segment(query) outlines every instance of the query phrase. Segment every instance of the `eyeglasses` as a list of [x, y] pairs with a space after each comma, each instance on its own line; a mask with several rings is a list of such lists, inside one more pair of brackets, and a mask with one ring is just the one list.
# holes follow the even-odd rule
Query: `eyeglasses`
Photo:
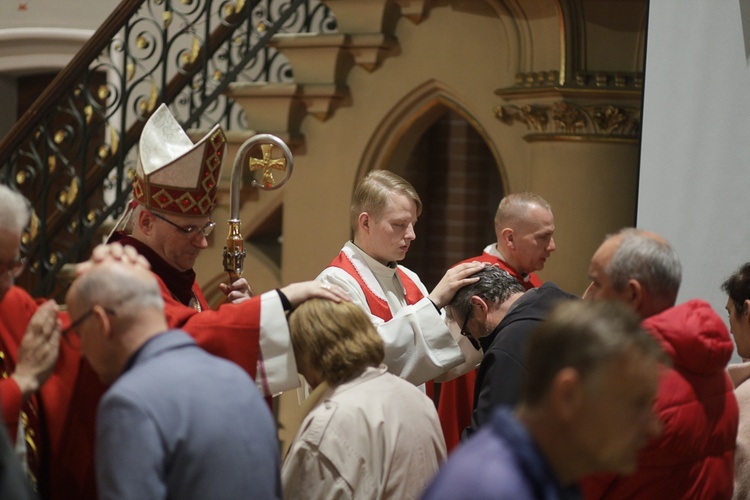
[[[77, 331], [77, 328], [81, 326], [85, 320], [89, 318], [94, 312], [94, 306], [93, 306], [78, 318], [71, 323], [68, 327], [62, 330], [61, 335], [70, 345], [69, 336], [75, 331]], [[106, 314], [113, 316], [115, 316], [115, 311], [110, 308], [102, 307]]]
[[13, 278], [17, 278], [23, 271], [25, 267], [26, 259], [23, 257], [18, 257], [11, 262], [6, 264], [0, 264], [0, 274], [6, 274]]
[[213, 230], [216, 225], [216, 223], [210, 220], [202, 227], [192, 226], [184, 227], [177, 224], [163, 216], [155, 212], [150, 212], [153, 216], [166, 222], [178, 229], [182, 232], [189, 236], [197, 234], [197, 231], [202, 233], [204, 236], [208, 236]]
[[479, 342], [475, 339], [467, 329], [469, 319], [471, 315], [471, 304], [470, 304], [466, 313], [464, 322], [463, 323], [460, 332], [461, 335], [467, 338], [472, 345], [476, 350], [479, 350], [481, 346], [480, 346]]

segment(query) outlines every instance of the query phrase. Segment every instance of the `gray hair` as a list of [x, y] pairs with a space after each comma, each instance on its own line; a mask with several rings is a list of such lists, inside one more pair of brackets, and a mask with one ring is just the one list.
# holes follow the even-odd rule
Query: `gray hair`
[[617, 301], [571, 301], [557, 305], [547, 319], [531, 334], [525, 356], [527, 370], [522, 401], [529, 405], [539, 404], [548, 392], [557, 373], [568, 367], [575, 369], [585, 382], [598, 378], [598, 370], [634, 349], [640, 354], [668, 365], [670, 360], [655, 338], [641, 327], [641, 320], [632, 309]]
[[517, 293], [523, 293], [525, 289], [520, 282], [506, 271], [496, 266], [492, 265], [484, 268], [471, 276], [480, 278], [478, 282], [461, 287], [455, 294], [448, 307], [449, 317], [455, 321], [460, 320], [455, 316], [460, 314], [460, 319], [465, 319], [464, 316], [469, 310], [472, 296], [477, 296], [490, 303], [500, 305], [513, 295]]
[[614, 235], [621, 238], [621, 243], [613, 255], [605, 271], [614, 289], [618, 291], [623, 290], [629, 280], [634, 279], [646, 287], [651, 294], [655, 297], [675, 302], [681, 282], [681, 264], [675, 251], [668, 243], [652, 234], [633, 228], [626, 228]]
[[156, 279], [146, 280], [134, 275], [130, 267], [117, 263], [98, 265], [81, 275], [77, 281], [77, 297], [87, 308], [97, 304], [103, 307], [132, 310], [134, 314], [143, 309], [164, 309], [164, 302]]
[[28, 223], [30, 218], [30, 205], [27, 199], [21, 194], [11, 189], [5, 185], [0, 185], [0, 229], [7, 230], [17, 234], [21, 234]]

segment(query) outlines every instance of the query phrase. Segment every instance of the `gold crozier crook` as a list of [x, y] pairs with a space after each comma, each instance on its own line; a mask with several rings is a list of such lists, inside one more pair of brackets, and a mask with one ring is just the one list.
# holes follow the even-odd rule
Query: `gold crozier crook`
[[[246, 141], [240, 146], [233, 165], [230, 184], [230, 217], [228, 221], [229, 229], [226, 246], [223, 251], [223, 266], [229, 276], [230, 284], [239, 279], [243, 273], [245, 256], [244, 241], [241, 232], [241, 222], [239, 217], [240, 207], [240, 195], [242, 187], [242, 168], [247, 165], [251, 173], [260, 174], [262, 181], [253, 180], [251, 185], [260, 189], [267, 190], [279, 189], [290, 177], [293, 167], [293, 157], [287, 145], [278, 137], [268, 134], [260, 134], [252, 137]], [[274, 177], [273, 170], [283, 172], [284, 176], [279, 181]], [[274, 159], [274, 154], [278, 148], [283, 156]], [[259, 148], [261, 153], [260, 157], [253, 156], [253, 152]]]

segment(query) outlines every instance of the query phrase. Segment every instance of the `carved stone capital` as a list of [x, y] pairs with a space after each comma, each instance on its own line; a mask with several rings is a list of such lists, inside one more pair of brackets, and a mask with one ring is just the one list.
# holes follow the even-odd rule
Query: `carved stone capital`
[[527, 141], [572, 139], [609, 140], [638, 140], [641, 127], [641, 107], [607, 104], [582, 105], [563, 100], [549, 104], [500, 105], [495, 108], [495, 116], [505, 124], [512, 125], [517, 121], [525, 124], [532, 133], [524, 137]]

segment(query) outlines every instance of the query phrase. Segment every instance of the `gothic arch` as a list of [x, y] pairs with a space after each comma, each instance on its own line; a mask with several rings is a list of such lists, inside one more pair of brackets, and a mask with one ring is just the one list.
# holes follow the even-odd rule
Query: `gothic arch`
[[379, 125], [365, 152], [358, 174], [358, 180], [372, 169], [388, 169], [401, 175], [413, 184], [422, 199], [424, 211], [417, 228], [417, 238], [413, 243], [404, 264], [419, 274], [428, 289], [435, 286], [447, 268], [462, 260], [479, 254], [484, 247], [495, 239], [492, 222], [497, 204], [504, 194], [506, 183], [499, 155], [488, 135], [479, 122], [455, 95], [438, 82], [429, 81], [402, 99]]
[[499, 169], [503, 185], [508, 185], [506, 173], [500, 156], [491, 137], [462, 100], [459, 95], [437, 80], [428, 80], [401, 99], [386, 115], [377, 128], [364, 151], [355, 180], [355, 185], [371, 170], [387, 167], [397, 173], [402, 172], [410, 153], [427, 128], [448, 109], [454, 111], [464, 118], [482, 138], [488, 146]]

